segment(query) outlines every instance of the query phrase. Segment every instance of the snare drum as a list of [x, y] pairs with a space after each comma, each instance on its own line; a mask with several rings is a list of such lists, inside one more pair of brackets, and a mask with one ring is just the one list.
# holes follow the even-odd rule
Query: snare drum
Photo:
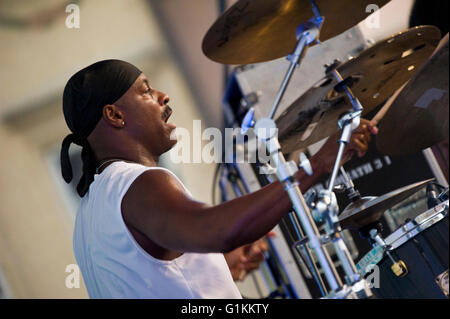
[[369, 280], [375, 286], [371, 289], [378, 298], [396, 298], [419, 299], [431, 298], [435, 299], [448, 298], [449, 241], [448, 200], [447, 200], [406, 223], [385, 239], [387, 249], [396, 262], [403, 262], [407, 270], [400, 276], [395, 275], [391, 269], [393, 261], [379, 245], [375, 247], [361, 259], [357, 266], [359, 272]]

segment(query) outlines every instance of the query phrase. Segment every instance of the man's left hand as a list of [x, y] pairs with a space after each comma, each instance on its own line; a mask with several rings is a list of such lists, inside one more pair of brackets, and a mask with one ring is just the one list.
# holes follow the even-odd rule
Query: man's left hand
[[[234, 281], [242, 281], [246, 276], [250, 272], [259, 268], [260, 264], [265, 258], [264, 254], [268, 249], [268, 245], [265, 238], [262, 238], [250, 244], [245, 245], [234, 250], [224, 255], [231, 272]], [[266, 237], [274, 236], [275, 232], [269, 232]]]

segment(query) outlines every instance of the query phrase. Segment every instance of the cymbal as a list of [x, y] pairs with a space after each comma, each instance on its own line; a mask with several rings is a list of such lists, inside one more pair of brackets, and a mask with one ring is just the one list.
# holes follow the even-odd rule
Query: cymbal
[[433, 55], [404, 87], [395, 99], [388, 101], [391, 105], [380, 123], [380, 131], [376, 141], [377, 147], [380, 152], [390, 155], [404, 155], [411, 154], [432, 146], [444, 140], [448, 139], [449, 135], [449, 38], [448, 34], [443, 39]]
[[342, 228], [358, 229], [377, 221], [383, 216], [384, 212], [412, 195], [428, 184], [428, 183], [434, 179], [431, 179], [406, 186], [393, 191], [379, 197], [364, 197], [359, 200], [348, 205], [339, 216], [339, 221]]
[[[399, 88], [412, 77], [420, 66], [430, 57], [440, 40], [440, 31], [434, 26], [420, 26], [394, 35], [365, 50], [357, 57], [349, 60], [337, 67], [344, 80], [352, 79], [349, 86], [364, 108], [363, 115], [369, 113], [386, 100]], [[337, 83], [333, 75], [326, 75], [324, 79], [315, 85], [293, 103], [275, 120], [279, 131], [279, 139], [283, 152], [288, 152], [309, 146], [337, 132], [337, 122], [340, 116], [353, 108], [344, 92], [339, 93], [335, 89]]]
[[[202, 50], [207, 57], [217, 62], [227, 64], [248, 64], [273, 60], [287, 55], [293, 52], [297, 44], [296, 31], [299, 25], [315, 17], [309, 0], [240, 0], [222, 14], [210, 28], [203, 39]], [[338, 35], [357, 24], [368, 16], [371, 12], [365, 12], [369, 5], [376, 5], [380, 8], [390, 1], [388, 0], [341, 0], [337, 1], [315, 0], [316, 4], [324, 20], [319, 38], [323, 41]]]

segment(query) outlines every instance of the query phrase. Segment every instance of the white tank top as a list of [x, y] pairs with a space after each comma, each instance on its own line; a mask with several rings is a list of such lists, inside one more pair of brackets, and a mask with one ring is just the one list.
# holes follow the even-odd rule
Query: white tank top
[[[150, 169], [164, 169], [147, 167], [142, 165], [123, 162], [113, 162], [99, 175], [95, 175], [94, 181], [90, 186], [89, 191], [82, 199], [76, 217], [73, 241], [74, 254], [83, 276], [90, 298], [154, 298], [169, 299], [208, 298], [221, 299], [242, 298], [233, 280], [223, 254], [215, 253], [204, 254], [194, 253], [185, 253], [170, 261], [159, 260], [151, 256], [137, 243], [125, 224], [121, 212], [121, 205], [122, 199], [130, 186], [139, 175]], [[182, 184], [175, 175], [171, 173]]]

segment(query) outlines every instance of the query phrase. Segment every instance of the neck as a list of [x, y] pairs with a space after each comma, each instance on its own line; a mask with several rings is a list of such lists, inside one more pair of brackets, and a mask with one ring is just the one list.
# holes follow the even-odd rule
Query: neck
[[[159, 161], [159, 155], [152, 154], [143, 148], [135, 147], [124, 150], [116, 150], [95, 152], [96, 158], [98, 163], [97, 167], [102, 165], [101, 169], [99, 169], [99, 173], [105, 169], [108, 166], [114, 162], [121, 160], [129, 162], [136, 163], [146, 166], [153, 167], [157, 166]], [[102, 163], [106, 163], [103, 166]]]

